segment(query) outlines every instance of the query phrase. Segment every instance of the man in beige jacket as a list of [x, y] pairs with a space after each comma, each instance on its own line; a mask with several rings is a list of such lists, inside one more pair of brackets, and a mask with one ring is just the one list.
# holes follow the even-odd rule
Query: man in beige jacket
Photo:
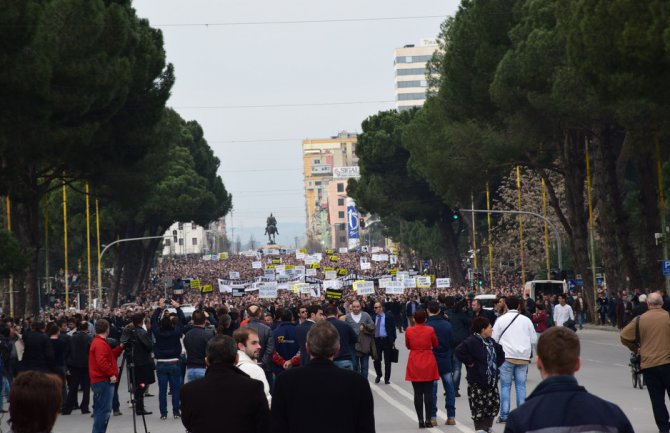
[[648, 311], [629, 323], [621, 332], [620, 336], [621, 342], [633, 352], [637, 352], [636, 337], [636, 328], [639, 318], [639, 326], [641, 365], [652, 406], [655, 421], [660, 433], [670, 433], [670, 418], [665, 402], [665, 394], [670, 392], [670, 315], [663, 308], [663, 296], [658, 292], [654, 292], [647, 297]]

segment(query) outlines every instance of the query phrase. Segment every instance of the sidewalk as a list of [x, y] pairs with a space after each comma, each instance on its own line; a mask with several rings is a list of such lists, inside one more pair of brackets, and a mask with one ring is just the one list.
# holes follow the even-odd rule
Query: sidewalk
[[617, 327], [607, 324], [609, 325], [595, 325], [591, 323], [585, 323], [584, 325], [584, 329], [597, 330], [615, 332], [619, 333], [619, 329]]

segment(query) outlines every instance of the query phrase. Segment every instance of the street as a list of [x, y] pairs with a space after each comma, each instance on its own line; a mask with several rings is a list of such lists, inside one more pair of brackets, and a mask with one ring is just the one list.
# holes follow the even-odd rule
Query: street
[[[633, 389], [628, 364], [629, 353], [619, 342], [618, 333], [597, 329], [586, 329], [578, 333], [582, 343], [582, 370], [577, 373], [578, 380], [587, 390], [620, 406], [626, 414], [637, 432], [649, 432], [656, 431], [648, 395], [646, 390]], [[395, 345], [400, 349], [400, 362], [394, 366], [390, 385], [374, 384], [374, 369], [370, 363], [370, 380], [375, 402], [376, 431], [381, 432], [411, 432], [417, 430], [418, 426], [414, 410], [411, 384], [404, 380], [405, 369], [408, 353], [404, 346], [404, 334], [399, 334]], [[446, 418], [443, 393], [440, 389], [438, 400], [438, 432], [474, 432], [465, 389], [465, 375], [460, 386], [462, 397], [456, 399], [456, 426], [444, 426]], [[157, 383], [151, 386], [151, 392], [157, 396], [145, 399], [148, 409], [154, 413], [146, 418], [149, 432], [171, 433], [184, 431], [180, 420], [169, 419], [164, 421], [159, 420]], [[59, 417], [53, 432], [83, 433], [91, 431], [92, 419], [87, 415], [82, 415], [76, 410], [71, 415]], [[131, 412], [125, 403], [127, 396], [122, 398], [122, 416], [111, 418], [108, 431], [115, 433], [133, 433]], [[527, 387], [529, 394], [541, 380], [534, 363], [529, 370]], [[2, 417], [2, 431], [10, 430], [7, 425], [8, 413]], [[501, 424], [494, 424], [494, 431], [502, 432], [505, 427]], [[328, 392], [315, 385], [316, 392]], [[137, 431], [143, 431], [140, 417]], [[513, 408], [515, 399], [512, 395]], [[222, 427], [226, 421], [222, 419]]]

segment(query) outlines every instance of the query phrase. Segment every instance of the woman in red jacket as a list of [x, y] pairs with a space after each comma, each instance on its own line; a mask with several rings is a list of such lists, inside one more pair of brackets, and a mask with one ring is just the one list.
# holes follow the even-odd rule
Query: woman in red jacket
[[[432, 393], [433, 381], [439, 380], [438, 367], [432, 349], [438, 346], [438, 341], [434, 329], [425, 325], [426, 317], [426, 311], [419, 310], [415, 312], [414, 318], [416, 325], [407, 329], [405, 337], [406, 346], [410, 351], [406, 371], [406, 380], [412, 382], [414, 393], [414, 404], [419, 422], [419, 428], [432, 427], [430, 416], [433, 404], [432, 399]], [[425, 419], [423, 410], [425, 406]]]

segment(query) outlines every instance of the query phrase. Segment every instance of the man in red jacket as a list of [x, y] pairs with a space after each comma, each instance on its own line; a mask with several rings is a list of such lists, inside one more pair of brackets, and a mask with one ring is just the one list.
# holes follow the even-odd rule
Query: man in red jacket
[[116, 359], [121, 353], [123, 349], [123, 344], [112, 349], [106, 340], [109, 334], [109, 321], [100, 318], [95, 325], [95, 330], [96, 334], [91, 345], [89, 353], [89, 370], [91, 386], [94, 395], [93, 399], [94, 403], [94, 419], [92, 433], [105, 433], [112, 410], [112, 401], [114, 393], [114, 384], [117, 382], [119, 373]]

